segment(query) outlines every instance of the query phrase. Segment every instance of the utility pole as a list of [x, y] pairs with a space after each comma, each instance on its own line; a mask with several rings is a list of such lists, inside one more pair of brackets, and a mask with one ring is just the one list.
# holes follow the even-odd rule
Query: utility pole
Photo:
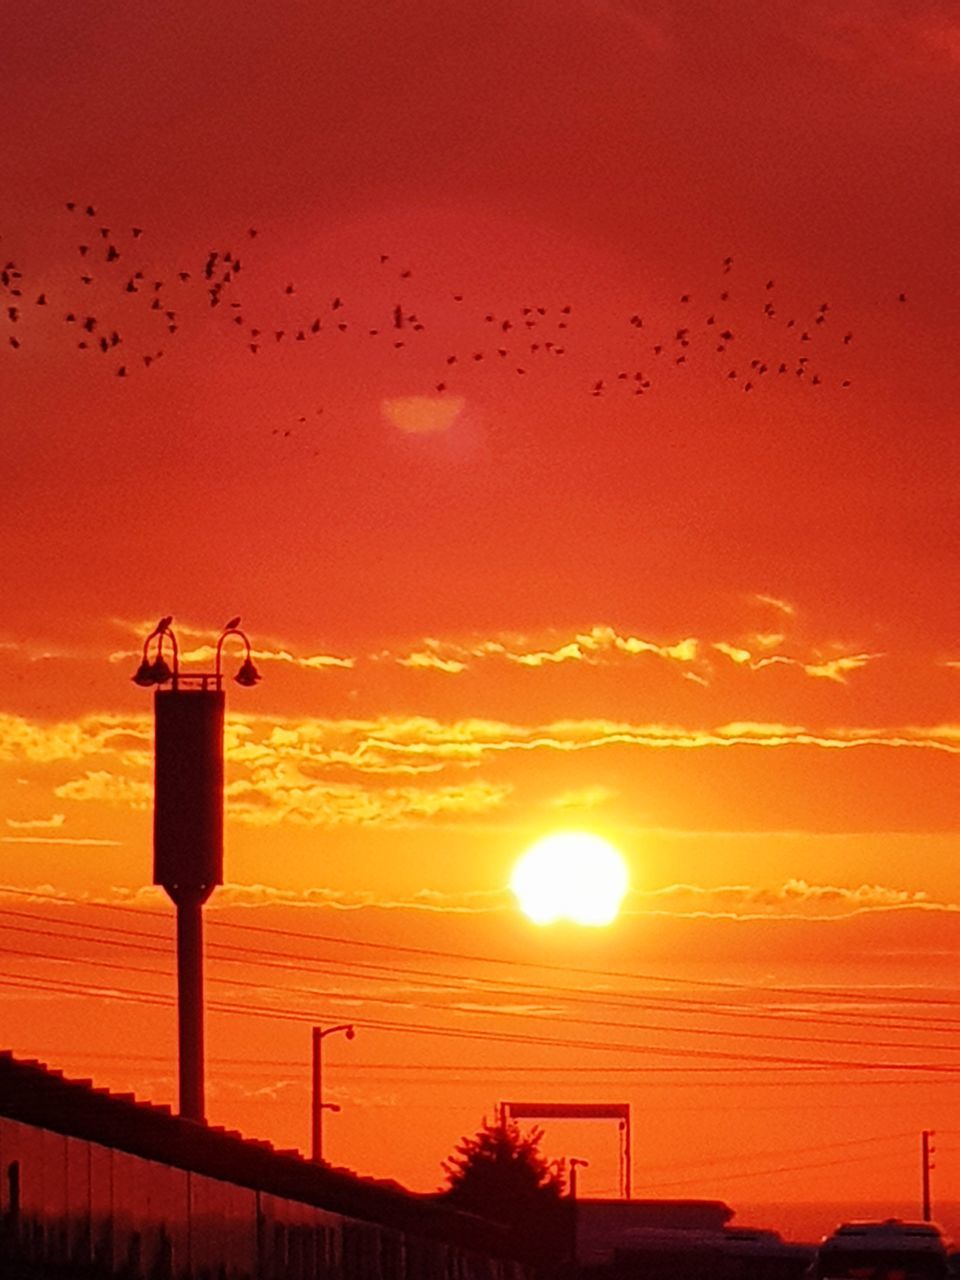
[[921, 1169], [922, 1191], [922, 1220], [927, 1222], [932, 1221], [930, 1172], [933, 1167], [931, 1160], [934, 1150], [931, 1140], [935, 1132], [931, 1130], [923, 1130], [921, 1134]]

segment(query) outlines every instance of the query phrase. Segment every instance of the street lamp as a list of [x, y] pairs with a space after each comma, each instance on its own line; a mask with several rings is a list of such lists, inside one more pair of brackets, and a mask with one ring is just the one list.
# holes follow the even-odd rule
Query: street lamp
[[354, 1039], [356, 1034], [354, 1026], [350, 1024], [339, 1024], [328, 1028], [312, 1027], [312, 1145], [311, 1160], [316, 1163], [322, 1163], [322, 1114], [324, 1110], [337, 1112], [341, 1109], [338, 1104], [324, 1102], [322, 1098], [322, 1042], [328, 1036], [342, 1032], [348, 1040]]
[[577, 1171], [579, 1167], [588, 1167], [590, 1161], [577, 1157], [571, 1157], [569, 1161], [570, 1175], [570, 1199], [571, 1203], [570, 1222], [570, 1260], [576, 1264], [579, 1256], [578, 1240], [579, 1220], [579, 1213], [577, 1195]]
[[570, 1197], [573, 1201], [577, 1201], [577, 1169], [580, 1167], [589, 1167], [589, 1161], [578, 1157], [571, 1157], [569, 1161], [570, 1173]]
[[204, 1121], [204, 1059], [202, 906], [223, 879], [223, 802], [224, 784], [223, 739], [225, 697], [223, 689], [222, 659], [225, 642], [234, 634], [244, 643], [244, 660], [234, 679], [248, 688], [261, 679], [252, 661], [251, 644], [235, 617], [224, 626], [217, 640], [214, 672], [181, 672], [178, 641], [171, 627], [172, 616], [163, 617], [144, 641], [141, 662], [132, 679], [141, 688], [155, 688], [154, 883], [163, 887], [176, 906], [179, 1052], [179, 1109], [182, 1117]]

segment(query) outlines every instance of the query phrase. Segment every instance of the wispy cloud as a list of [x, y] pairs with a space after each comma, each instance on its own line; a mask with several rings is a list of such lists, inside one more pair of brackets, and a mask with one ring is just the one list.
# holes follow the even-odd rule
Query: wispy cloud
[[619, 793], [611, 787], [601, 784], [596, 784], [564, 792], [552, 798], [547, 802], [549, 807], [563, 810], [594, 809], [603, 806], [616, 798]]
[[149, 715], [127, 716], [104, 714], [84, 716], [77, 719], [50, 723], [10, 714], [0, 713], [0, 761], [22, 760], [40, 764], [63, 760], [76, 760], [101, 754], [124, 755], [140, 753], [149, 761], [153, 734]]
[[[827, 679], [846, 684], [846, 674], [862, 668], [872, 661], [885, 656], [880, 653], [857, 653], [824, 660], [817, 662], [808, 662], [800, 664], [805, 673], [811, 677]], [[762, 659], [759, 665], [761, 665], [773, 659]]]
[[139, 810], [148, 809], [153, 795], [153, 788], [150, 783], [105, 770], [86, 771], [83, 777], [71, 780], [54, 788], [53, 794], [59, 798], [76, 801], [98, 801], [109, 805]]
[[123, 842], [117, 840], [89, 837], [26, 836], [0, 836], [0, 843], [9, 844], [57, 846], [63, 846], [122, 847]]
[[253, 826], [273, 825], [282, 822], [313, 826], [361, 825], [400, 826], [427, 820], [438, 821], [477, 817], [502, 806], [513, 789], [509, 784], [496, 785], [480, 781], [431, 788], [408, 786], [374, 789], [357, 784], [316, 782], [291, 771], [258, 770], [250, 780], [239, 780], [228, 785], [226, 791], [230, 817]]
[[802, 879], [789, 879], [779, 886], [731, 885], [707, 886], [682, 883], [631, 893], [626, 909], [632, 913], [695, 917], [706, 916], [746, 920], [764, 919], [831, 920], [873, 912], [909, 909], [948, 912], [960, 911], [958, 903], [933, 901], [926, 891], [894, 888], [877, 884], [853, 886], [812, 884]]
[[[287, 648], [254, 646], [251, 651], [253, 657], [258, 664], [275, 663], [311, 670], [330, 668], [352, 669], [356, 663], [354, 658], [320, 653], [296, 655]], [[179, 656], [180, 662], [186, 665], [205, 663], [211, 668], [216, 658], [216, 650], [212, 645], [203, 644], [181, 649]], [[142, 654], [139, 648], [115, 650], [109, 654], [109, 661], [114, 664], [137, 662]]]
[[[710, 683], [720, 657], [748, 672], [779, 668], [797, 670], [812, 678], [845, 684], [852, 674], [883, 656], [827, 639], [813, 645], [788, 640], [786, 634], [797, 613], [794, 605], [771, 594], [755, 594], [748, 599], [776, 613], [780, 627], [754, 628], [740, 634], [657, 637], [622, 630], [603, 622], [566, 632], [549, 628], [532, 635], [507, 632], [455, 637], [428, 636], [368, 653], [338, 654], [320, 650], [301, 652], [289, 641], [273, 637], [259, 641], [252, 651], [256, 662], [303, 671], [354, 672], [366, 663], [395, 665], [410, 672], [460, 676], [468, 671], [507, 665], [533, 673], [563, 667], [616, 667], [653, 662], [705, 687]], [[212, 664], [215, 657], [209, 630], [179, 622], [175, 624], [181, 644], [181, 659], [185, 665]], [[152, 628], [153, 622], [118, 622], [130, 635], [130, 643], [108, 655], [111, 663], [133, 663], [140, 657], [142, 636]]]
[[436, 652], [429, 649], [415, 651], [406, 656], [397, 659], [398, 665], [413, 669], [433, 669], [449, 674], [459, 674], [467, 669], [467, 663], [453, 658], [445, 658]]
[[865, 653], [841, 654], [831, 657], [817, 656], [808, 660], [777, 653], [765, 653], [761, 656], [755, 655], [750, 649], [716, 640], [711, 646], [713, 650], [723, 655], [736, 665], [756, 671], [779, 666], [795, 668], [812, 678], [829, 680], [842, 684], [847, 683], [847, 675], [864, 667], [869, 663], [883, 657], [883, 653]]
[[[373, 892], [316, 887], [296, 890], [259, 883], [249, 884], [227, 883], [219, 888], [210, 904], [215, 908], [259, 908], [276, 906], [351, 912], [366, 909], [376, 909], [388, 911], [407, 910], [439, 915], [484, 915], [514, 908], [515, 900], [507, 889], [479, 890], [451, 893], [425, 888], [404, 896], [386, 895]], [[129, 900], [142, 900], [145, 905], [155, 906], [155, 895], [129, 894]]]
[[753, 599], [758, 603], [769, 606], [778, 612], [788, 617], [794, 617], [797, 611], [795, 606], [789, 602], [779, 597], [770, 594], [760, 593], [755, 593]]
[[61, 813], [56, 813], [47, 818], [22, 819], [6, 818], [6, 825], [13, 829], [25, 831], [30, 830], [54, 830], [62, 827], [65, 821], [65, 815]]
[[[511, 784], [477, 777], [463, 782], [463, 770], [476, 771], [512, 756], [622, 750], [670, 751], [799, 748], [845, 752], [862, 748], [960, 754], [960, 725], [947, 722], [929, 725], [809, 727], [793, 721], [742, 719], [715, 725], [621, 721], [601, 718], [557, 720], [530, 724], [480, 718], [444, 720], [423, 716], [385, 716], [366, 719], [287, 718], [231, 716], [227, 723], [228, 811], [232, 818], [255, 826], [284, 821], [305, 824], [399, 824], [478, 817], [506, 807], [512, 794]], [[145, 810], [152, 798], [152, 755], [149, 724], [132, 717], [92, 716], [53, 725], [0, 715], [0, 758], [21, 769], [26, 764], [51, 770], [51, 794], [57, 799]], [[580, 789], [564, 802], [585, 807], [609, 798], [601, 792]], [[65, 768], [78, 767], [75, 776], [63, 777]]]
[[404, 655], [394, 655], [388, 650], [376, 655], [378, 660], [391, 660], [403, 666], [437, 666], [443, 661], [445, 670], [460, 671], [477, 662], [493, 660], [533, 669], [571, 663], [604, 664], [617, 657], [621, 660], [647, 655], [683, 664], [693, 663], [700, 653], [700, 642], [691, 636], [664, 643], [629, 634], [621, 634], [609, 625], [597, 624], [586, 630], [565, 636], [542, 636], [535, 640], [515, 635], [501, 635], [464, 642], [431, 638], [423, 642], [423, 649]]
[[[531, 670], [571, 665], [616, 666], [654, 659], [674, 666], [682, 677], [706, 684], [714, 669], [716, 653], [750, 672], [779, 667], [795, 669], [814, 679], [824, 679], [845, 684], [849, 675], [885, 655], [876, 652], [848, 651], [835, 642], [808, 649], [795, 645], [784, 650], [786, 638], [782, 631], [756, 631], [735, 640], [726, 638], [710, 639], [687, 636], [665, 642], [619, 631], [607, 624], [598, 624], [572, 634], [541, 637], [500, 636], [469, 641], [442, 640], [434, 637], [424, 640], [421, 647], [399, 654], [384, 649], [372, 657], [376, 662], [391, 661], [402, 667], [458, 674], [485, 662], [504, 663]], [[789, 618], [794, 614], [793, 606], [772, 597], [756, 597]]]
[[[630, 890], [622, 912], [627, 917], [654, 917], [755, 922], [760, 921], [837, 922], [867, 915], [881, 916], [909, 912], [952, 917], [960, 913], [960, 903], [936, 898], [924, 890], [872, 883], [852, 884], [816, 884], [799, 877], [772, 884], [730, 884], [706, 885], [687, 882]], [[211, 912], [278, 908], [336, 913], [372, 911], [421, 913], [438, 916], [490, 916], [516, 912], [517, 904], [513, 893], [505, 887], [457, 892], [424, 888], [401, 894], [318, 886], [296, 889], [261, 883], [246, 884], [229, 882], [219, 887], [208, 904]], [[28, 900], [49, 905], [59, 902], [65, 907], [113, 903], [154, 911], [167, 900], [157, 886], [115, 887], [107, 892], [81, 894], [79, 899], [59, 893], [48, 885], [8, 887], [0, 885], [0, 899]]]

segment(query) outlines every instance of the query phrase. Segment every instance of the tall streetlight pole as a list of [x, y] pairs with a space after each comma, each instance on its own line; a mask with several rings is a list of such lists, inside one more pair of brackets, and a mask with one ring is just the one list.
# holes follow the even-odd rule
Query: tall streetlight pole
[[[167, 615], [144, 640], [141, 664], [132, 679], [141, 688], [155, 687], [154, 883], [163, 886], [177, 908], [178, 1041], [179, 1055], [179, 1111], [183, 1117], [201, 1122], [205, 1119], [202, 907], [216, 886], [223, 882], [223, 736], [225, 697], [222, 685], [222, 653], [227, 638], [238, 635], [245, 647], [245, 658], [234, 679], [249, 688], [261, 679], [252, 661], [250, 642], [235, 618], [224, 627], [216, 643], [214, 672], [182, 673], [179, 662], [179, 646]], [[169, 646], [173, 666], [164, 659], [164, 646]]]
[[322, 1163], [322, 1114], [325, 1109], [339, 1111], [337, 1104], [325, 1103], [322, 1097], [322, 1042], [328, 1036], [342, 1032], [347, 1040], [352, 1040], [356, 1033], [353, 1024], [339, 1024], [328, 1028], [312, 1027], [312, 1143], [311, 1160], [316, 1163]]

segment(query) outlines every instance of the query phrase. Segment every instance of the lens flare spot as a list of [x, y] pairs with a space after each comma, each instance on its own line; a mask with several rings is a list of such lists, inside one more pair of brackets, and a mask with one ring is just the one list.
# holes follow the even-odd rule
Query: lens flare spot
[[444, 431], [454, 423], [465, 406], [464, 397], [446, 396], [408, 396], [383, 400], [381, 406], [384, 417], [392, 425], [407, 433], [414, 434], [424, 434]]

